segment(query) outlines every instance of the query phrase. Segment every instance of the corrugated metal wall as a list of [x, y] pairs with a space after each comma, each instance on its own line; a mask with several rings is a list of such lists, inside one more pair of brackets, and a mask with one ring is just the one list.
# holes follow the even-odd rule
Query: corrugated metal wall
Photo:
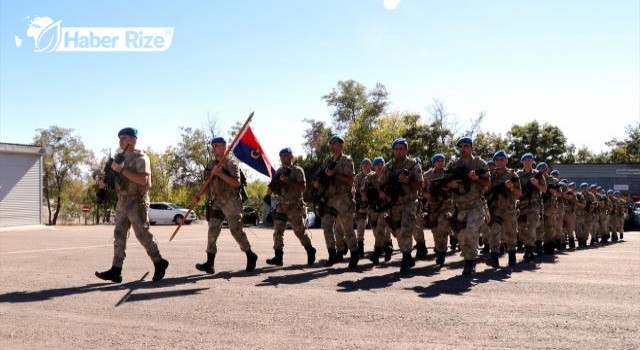
[[36, 225], [41, 223], [41, 202], [42, 198], [41, 181], [42, 176], [41, 171], [41, 155], [29, 154], [8, 153], [0, 152], [0, 226]]
[[561, 178], [565, 178], [578, 184], [582, 182], [586, 182], [590, 184], [596, 183], [606, 189], [613, 189], [615, 185], [629, 185], [629, 195], [640, 195], [640, 164], [555, 164], [551, 167], [560, 171]]

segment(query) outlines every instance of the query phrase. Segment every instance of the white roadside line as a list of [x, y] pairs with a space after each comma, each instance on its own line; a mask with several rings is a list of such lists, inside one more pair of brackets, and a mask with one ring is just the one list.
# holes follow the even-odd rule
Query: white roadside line
[[[112, 247], [114, 244], [104, 244], [102, 245], [83, 246], [77, 247], [66, 247], [45, 249], [33, 250], [25, 250], [8, 252], [0, 253], [0, 255], [25, 254], [28, 253], [35, 253], [56, 251], [73, 250], [93, 249], [96, 248]], [[199, 241], [207, 239], [205, 238], [195, 238], [191, 239], [185, 239], [175, 240], [171, 242], [173, 243], [192, 241]], [[127, 246], [140, 246], [139, 242], [132, 242], [127, 244]]]

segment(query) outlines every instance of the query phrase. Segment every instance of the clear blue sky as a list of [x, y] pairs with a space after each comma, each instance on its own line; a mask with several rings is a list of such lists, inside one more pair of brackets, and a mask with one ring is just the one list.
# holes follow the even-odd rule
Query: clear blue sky
[[[29, 143], [38, 129], [54, 125], [76, 129], [87, 147], [97, 152], [117, 145], [116, 132], [126, 125], [140, 129], [140, 145], [159, 151], [179, 141], [178, 126], [202, 127], [210, 111], [226, 130], [255, 110], [253, 129], [272, 161], [277, 161], [277, 151], [286, 145], [302, 153], [303, 117], [330, 121], [330, 112], [320, 97], [334, 89], [338, 80], [354, 79], [371, 88], [379, 81], [390, 91], [391, 109], [425, 113], [434, 98], [442, 100], [451, 114], [463, 123], [485, 110], [487, 116], [481, 129], [504, 134], [514, 122], [520, 124], [536, 119], [559, 126], [575, 146], [585, 145], [595, 151], [604, 150], [607, 139], [624, 136], [624, 126], [640, 121], [640, 2], [636, 0], [588, 1], [454, 1], [401, 0], [396, 9], [386, 10], [382, 0], [358, 1], [125, 1], [91, 2], [14, 1], [2, 0], [0, 11], [0, 142]], [[37, 15], [62, 21], [62, 27], [174, 27], [173, 45], [166, 52], [33, 52], [33, 39], [26, 37], [27, 17]], [[21, 48], [15, 47], [15, 34], [25, 40]]]

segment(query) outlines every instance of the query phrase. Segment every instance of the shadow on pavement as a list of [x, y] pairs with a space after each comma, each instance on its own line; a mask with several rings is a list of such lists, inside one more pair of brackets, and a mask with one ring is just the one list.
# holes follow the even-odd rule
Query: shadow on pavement
[[510, 278], [512, 273], [526, 271], [533, 271], [539, 268], [534, 264], [528, 264], [520, 263], [511, 268], [488, 269], [470, 276], [458, 275], [445, 280], [439, 280], [426, 287], [418, 286], [406, 289], [415, 291], [420, 297], [427, 298], [436, 297], [443, 294], [457, 295], [461, 295], [470, 291], [476, 285], [493, 281], [503, 282]]
[[[440, 269], [437, 265], [431, 265], [420, 267], [414, 267], [409, 272], [405, 273], [399, 271], [400, 262], [397, 262], [398, 267], [394, 272], [389, 274], [376, 276], [367, 277], [353, 281], [343, 281], [337, 284], [338, 288], [337, 291], [340, 292], [368, 291], [376, 289], [380, 289], [388, 287], [402, 279], [408, 279], [416, 276], [427, 277], [433, 276], [438, 274]], [[387, 264], [387, 266], [392, 266], [395, 264]]]
[[0, 295], [0, 303], [21, 303], [42, 301], [62, 297], [93, 292], [127, 291], [127, 294], [115, 305], [118, 306], [124, 302], [129, 301], [149, 300], [153, 299], [180, 296], [196, 294], [209, 288], [201, 288], [173, 291], [166, 291], [136, 295], [132, 295], [134, 290], [150, 290], [180, 285], [196, 283], [201, 280], [212, 279], [216, 275], [194, 275], [182, 277], [170, 278], [166, 278], [158, 282], [146, 281], [144, 279], [150, 272], [146, 272], [140, 280], [119, 284], [110, 283], [106, 282], [102, 283], [93, 283], [83, 286], [38, 290], [40, 291], [31, 291], [13, 292]]

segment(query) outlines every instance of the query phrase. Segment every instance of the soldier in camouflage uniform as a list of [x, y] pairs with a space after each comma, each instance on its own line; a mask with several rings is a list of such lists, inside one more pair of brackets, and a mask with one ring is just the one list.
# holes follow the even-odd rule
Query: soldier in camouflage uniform
[[366, 227], [368, 208], [362, 203], [366, 203], [366, 195], [362, 191], [364, 180], [366, 176], [373, 173], [371, 159], [365, 158], [361, 162], [361, 171], [354, 177], [354, 186], [356, 190], [356, 212], [355, 219], [357, 226], [357, 237], [358, 253], [362, 259], [364, 256], [364, 239]]
[[[599, 213], [600, 209], [599, 208], [600, 204], [598, 198], [597, 188], [598, 188], [597, 184], [592, 184], [589, 188], [590, 192], [593, 196], [593, 201], [590, 206], [591, 212], [592, 224], [590, 232], [591, 234], [590, 246], [598, 246], [599, 244], [598, 238], [600, 229], [599, 220]], [[587, 204], [590, 204], [590, 202], [587, 198]]]
[[553, 254], [559, 235], [559, 230], [557, 217], [559, 214], [559, 206], [558, 199], [561, 194], [560, 184], [558, 180], [552, 176], [547, 176], [548, 166], [545, 162], [541, 162], [535, 167], [538, 171], [543, 173], [543, 176], [547, 182], [547, 191], [542, 194], [543, 208], [543, 216], [542, 225], [538, 226], [536, 233], [536, 246], [538, 254], [544, 253], [547, 254]]
[[393, 159], [384, 166], [380, 182], [380, 197], [390, 205], [390, 209], [386, 213], [389, 226], [395, 233], [402, 256], [401, 272], [407, 272], [416, 264], [411, 256], [413, 236], [417, 211], [417, 192], [422, 186], [423, 179], [420, 165], [415, 159], [408, 157], [408, 142], [403, 138], [398, 138], [391, 144], [394, 154]]
[[297, 165], [292, 164], [293, 156], [290, 148], [283, 148], [279, 153], [281, 166], [273, 176], [273, 180], [268, 186], [278, 201], [278, 203], [275, 209], [273, 238], [274, 242], [274, 257], [266, 260], [266, 264], [281, 266], [283, 265], [283, 249], [284, 245], [283, 238], [287, 221], [291, 222], [294, 233], [307, 253], [307, 264], [312, 265], [315, 261], [315, 256], [316, 250], [312, 245], [309, 237], [306, 232], [304, 221], [306, 215], [303, 197], [303, 193], [306, 187], [306, 182], [304, 170]]
[[245, 271], [250, 272], [255, 269], [257, 256], [252, 250], [242, 224], [243, 208], [239, 189], [241, 185], [240, 178], [240, 173], [237, 162], [230, 158], [224, 158], [226, 149], [226, 140], [221, 137], [216, 137], [211, 140], [212, 152], [214, 158], [205, 171], [205, 180], [209, 177], [211, 171], [213, 178], [208, 187], [207, 193], [209, 200], [207, 204], [208, 236], [208, 241], [206, 249], [207, 261], [195, 265], [196, 269], [211, 274], [215, 273], [214, 266], [217, 249], [217, 240], [220, 234], [223, 221], [226, 217], [230, 231], [242, 251], [245, 252], [247, 261]]
[[389, 228], [383, 214], [383, 208], [381, 200], [379, 196], [380, 190], [379, 183], [385, 163], [383, 157], [375, 157], [372, 163], [374, 171], [366, 176], [363, 182], [363, 186], [360, 191], [364, 193], [367, 203], [366, 207], [368, 208], [369, 216], [374, 236], [374, 250], [369, 258], [374, 265], [378, 265], [380, 256], [385, 252], [385, 262], [391, 259], [392, 250], [388, 248], [387, 241], [390, 239]]
[[339, 226], [343, 233], [350, 253], [349, 269], [357, 268], [359, 257], [355, 233], [353, 227], [353, 221], [355, 210], [353, 179], [354, 175], [354, 164], [351, 157], [342, 153], [344, 141], [340, 136], [334, 135], [329, 140], [331, 155], [323, 163], [318, 173], [319, 178], [313, 183], [316, 190], [322, 193], [325, 209], [322, 218], [322, 226], [329, 255], [326, 266], [331, 266], [339, 261], [336, 249], [336, 240], [334, 232], [334, 226]]
[[558, 190], [559, 194], [556, 198], [557, 213], [555, 226], [556, 228], [556, 235], [554, 239], [554, 247], [560, 251], [564, 251], [566, 248], [567, 239], [564, 230], [565, 204], [566, 204], [563, 195], [568, 189], [568, 183], [566, 179], [561, 179], [559, 170], [555, 169], [550, 172], [550, 176], [554, 178], [557, 183]]
[[518, 205], [519, 212], [518, 223], [520, 238], [525, 244], [524, 262], [532, 262], [534, 258], [534, 246], [536, 242], [536, 232], [537, 228], [540, 224], [541, 219], [542, 203], [541, 194], [547, 191], [546, 180], [543, 175], [533, 168], [533, 155], [530, 153], [525, 153], [520, 160], [524, 167], [516, 172], [520, 180], [522, 191], [522, 195], [519, 200]]
[[577, 248], [582, 249], [586, 247], [586, 243], [588, 239], [589, 235], [590, 219], [587, 225], [587, 220], [588, 216], [587, 214], [585, 193], [588, 193], [588, 183], [581, 183], [578, 191], [576, 191], [576, 195], [577, 201], [575, 209], [575, 234], [577, 242]]
[[445, 157], [441, 152], [432, 156], [431, 161], [434, 166], [423, 174], [424, 185], [422, 194], [427, 206], [425, 221], [425, 226], [432, 231], [434, 242], [434, 250], [436, 254], [436, 262], [440, 267], [444, 266], [447, 249], [447, 238], [452, 234], [450, 221], [453, 214], [453, 207], [451, 194], [445, 191], [443, 180], [445, 176], [444, 168], [445, 166]]
[[609, 218], [611, 207], [611, 202], [607, 195], [602, 187], [598, 186], [597, 191], [599, 204], [598, 208], [599, 210], [598, 214], [599, 226], [599, 231], [601, 240], [601, 244], [607, 244], [610, 236]]
[[612, 201], [615, 201], [616, 207], [615, 214], [613, 219], [614, 223], [612, 226], [612, 232], [615, 232], [613, 238], [612, 236], [612, 241], [616, 242], [617, 241], [623, 239], [624, 227], [624, 218], [626, 211], [626, 201], [621, 195], [619, 191], [615, 190], [613, 193]]
[[[144, 152], [135, 148], [137, 141], [137, 130], [129, 127], [118, 131], [119, 145], [124, 154], [124, 161], [119, 164], [114, 161], [111, 165], [112, 172], [117, 173], [116, 188], [118, 199], [116, 206], [114, 237], [114, 255], [111, 269], [101, 272], [95, 272], [96, 276], [101, 279], [120, 283], [122, 279], [121, 273], [126, 249], [128, 229], [132, 227], [136, 237], [154, 263], [154, 274], [151, 280], [158, 281], [162, 279], [169, 264], [167, 260], [161, 257], [157, 244], [153, 236], [149, 231], [148, 209], [149, 205], [149, 189], [151, 185], [151, 171], [149, 158]], [[107, 186], [105, 182], [101, 180], [99, 185], [102, 189]]]
[[[575, 249], [575, 238], [574, 231], [576, 231], [576, 212], [581, 209], [581, 203], [578, 195], [576, 192], [576, 184], [572, 182], [568, 184], [567, 189], [562, 195], [562, 199], [564, 203], [565, 212], [564, 216], [563, 225], [564, 232], [568, 238], [569, 248], [571, 249]], [[564, 246], [564, 241], [561, 245]]]
[[517, 226], [517, 200], [522, 194], [519, 178], [515, 171], [507, 167], [508, 157], [504, 150], [500, 150], [495, 153], [493, 157], [496, 167], [491, 172], [491, 186], [486, 195], [487, 202], [489, 207], [490, 215], [488, 243], [490, 247], [491, 256], [489, 265], [495, 267], [499, 267], [499, 257], [500, 243], [504, 242], [507, 246], [509, 266], [514, 266], [516, 262]]
[[456, 144], [460, 158], [452, 160], [447, 166], [445, 170], [450, 176], [446, 186], [453, 194], [453, 201], [455, 210], [453, 216], [454, 223], [453, 230], [458, 231], [458, 237], [461, 248], [461, 252], [465, 262], [463, 275], [470, 275], [475, 273], [475, 269], [479, 237], [479, 231], [481, 227], [489, 219], [483, 194], [491, 184], [490, 174], [485, 161], [473, 154], [472, 141], [471, 137], [463, 137], [458, 140]]

